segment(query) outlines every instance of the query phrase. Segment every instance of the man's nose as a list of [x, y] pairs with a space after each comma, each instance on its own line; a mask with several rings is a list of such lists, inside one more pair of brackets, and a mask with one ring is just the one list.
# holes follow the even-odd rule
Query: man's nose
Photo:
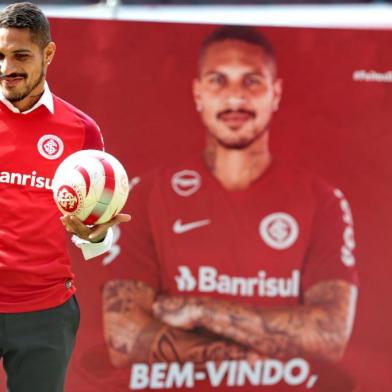
[[244, 97], [240, 95], [228, 95], [226, 99], [226, 103], [229, 107], [234, 108], [238, 108], [242, 106], [245, 102], [245, 97]]
[[230, 108], [235, 109], [240, 107], [245, 103], [246, 99], [246, 95], [243, 90], [240, 86], [235, 85], [228, 88], [226, 96], [226, 103]]
[[13, 63], [13, 62], [8, 59], [4, 59], [0, 61], [0, 71], [2, 75], [8, 75], [14, 72], [15, 72], [15, 67]]

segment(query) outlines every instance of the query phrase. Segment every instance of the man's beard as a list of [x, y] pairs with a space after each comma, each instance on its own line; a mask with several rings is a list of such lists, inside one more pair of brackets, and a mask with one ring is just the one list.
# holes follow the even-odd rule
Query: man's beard
[[10, 97], [8, 94], [4, 94], [5, 98], [11, 102], [12, 103], [16, 103], [24, 99], [25, 98], [41, 83], [45, 76], [43, 64], [43, 62], [41, 66], [41, 71], [39, 77], [34, 81], [32, 87], [26, 86], [25, 91], [18, 93], [12, 94]]
[[220, 145], [226, 149], [240, 150], [244, 149], [248, 147], [254, 142], [255, 138], [251, 138], [253, 139], [249, 139], [239, 140], [234, 142], [230, 142], [218, 139], [217, 140]]
[[269, 122], [263, 129], [252, 136], [250, 137], [244, 137], [234, 141], [225, 140], [217, 138], [216, 136], [212, 135], [218, 143], [219, 144], [226, 149], [239, 150], [245, 149], [247, 148], [259, 139], [263, 137], [269, 129]]

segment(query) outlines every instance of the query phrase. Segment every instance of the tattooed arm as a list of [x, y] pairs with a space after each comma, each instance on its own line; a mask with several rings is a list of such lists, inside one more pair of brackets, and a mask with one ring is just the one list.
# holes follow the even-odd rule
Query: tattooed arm
[[218, 335], [223, 336], [256, 351], [261, 355], [277, 358], [282, 358], [296, 356], [309, 356], [334, 360], [339, 359], [342, 355], [351, 333], [355, 311], [357, 291], [355, 286], [346, 282], [337, 280], [318, 283], [307, 290], [304, 294], [304, 305], [286, 308], [262, 308], [248, 307], [227, 301], [221, 301], [208, 298], [182, 297], [162, 297], [154, 304], [154, 311], [155, 315], [169, 325], [189, 329], [196, 327], [201, 327]]
[[127, 366], [133, 362], [180, 362], [191, 361], [198, 365], [203, 365], [207, 360], [219, 361], [225, 359], [246, 359], [251, 361], [260, 357], [256, 353], [242, 345], [233, 342], [225, 338], [220, 338], [204, 330], [201, 334], [196, 329], [192, 332], [174, 328], [154, 318], [152, 312], [152, 308], [155, 297], [155, 291], [144, 283], [139, 281], [123, 280], [106, 282], [103, 292], [103, 317], [105, 338], [109, 351], [110, 359], [114, 366], [120, 367]]

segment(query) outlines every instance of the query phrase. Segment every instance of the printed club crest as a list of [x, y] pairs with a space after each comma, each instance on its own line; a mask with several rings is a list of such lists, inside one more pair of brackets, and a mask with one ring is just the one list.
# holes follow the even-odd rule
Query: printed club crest
[[282, 212], [276, 212], [268, 215], [261, 220], [259, 227], [259, 232], [263, 241], [273, 249], [282, 250], [291, 247], [297, 240], [299, 233], [299, 229], [297, 221], [289, 214]]
[[56, 196], [56, 200], [59, 206], [67, 213], [74, 213], [78, 208], [80, 204], [78, 195], [77, 194], [75, 190], [71, 187], [67, 185], [62, 185], [59, 189]]
[[63, 154], [64, 148], [64, 144], [62, 140], [58, 136], [49, 134], [41, 137], [38, 142], [37, 146], [39, 154], [47, 159], [52, 160], [59, 158]]

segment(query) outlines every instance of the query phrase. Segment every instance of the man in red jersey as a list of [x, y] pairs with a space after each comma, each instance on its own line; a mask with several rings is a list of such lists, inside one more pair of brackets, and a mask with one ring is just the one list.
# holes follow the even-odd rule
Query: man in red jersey
[[[243, 385], [246, 391], [276, 384], [279, 391], [298, 386], [309, 389], [318, 385], [317, 376], [301, 379], [309, 360], [332, 363], [342, 357], [352, 330], [357, 295], [354, 250], [353, 223], [350, 208], [342, 192], [305, 170], [289, 166], [272, 156], [269, 147], [270, 125], [274, 112], [278, 110], [282, 92], [282, 82], [278, 77], [275, 57], [271, 44], [256, 29], [244, 27], [221, 27], [206, 38], [201, 51], [198, 76], [193, 85], [195, 103], [207, 130], [205, 154], [176, 167], [157, 171], [142, 178], [135, 188], [130, 207], [134, 217], [132, 231], [126, 239], [130, 268], [123, 267], [126, 279], [107, 282], [103, 291], [105, 335], [112, 363], [118, 367], [131, 365], [130, 389], [185, 387], [198, 388], [199, 382], [224, 390]], [[276, 366], [275, 378], [267, 371]]]
[[128, 215], [120, 215], [107, 224], [89, 228], [73, 217], [63, 217], [61, 222], [59, 212], [52, 198], [51, 181], [58, 164], [71, 153], [83, 149], [103, 149], [103, 140], [98, 127], [92, 119], [71, 105], [51, 93], [45, 79], [48, 67], [55, 54], [55, 44], [51, 41], [49, 23], [40, 9], [31, 3], [21, 3], [8, 6], [0, 14], [0, 133], [1, 137], [0, 158], [0, 224], [0, 353], [7, 376], [7, 383], [9, 392], [58, 392], [63, 391], [64, 379], [79, 323], [79, 309], [74, 296], [75, 291], [74, 278], [66, 248], [66, 235], [63, 227], [77, 235], [75, 242], [81, 247], [86, 258], [98, 255], [110, 248], [110, 226], [129, 219]]

